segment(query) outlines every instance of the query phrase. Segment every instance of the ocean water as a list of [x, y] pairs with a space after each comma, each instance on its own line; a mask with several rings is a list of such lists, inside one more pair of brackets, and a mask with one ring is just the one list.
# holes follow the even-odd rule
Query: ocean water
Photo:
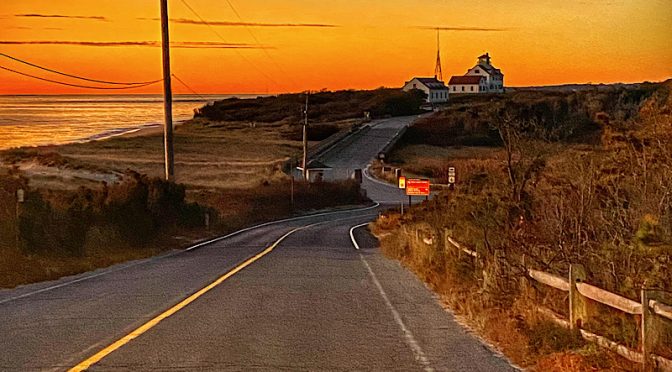
[[[88, 141], [112, 137], [149, 127], [160, 126], [163, 122], [163, 101], [161, 95], [22, 95], [18, 96], [0, 95], [0, 149], [25, 146], [37, 146]], [[248, 98], [256, 97], [256, 95], [174, 95], [173, 100], [173, 118], [175, 122], [191, 119], [196, 108], [202, 107], [206, 103], [231, 97]]]

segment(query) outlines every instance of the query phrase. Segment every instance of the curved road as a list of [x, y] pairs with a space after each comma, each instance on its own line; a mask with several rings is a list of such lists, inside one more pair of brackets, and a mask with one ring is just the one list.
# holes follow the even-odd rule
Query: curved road
[[[396, 262], [381, 256], [375, 241], [363, 225], [375, 218], [381, 207], [369, 207], [355, 210], [327, 213], [266, 224], [183, 251], [172, 252], [146, 260], [136, 261], [52, 282], [40, 283], [0, 292], [0, 369], [15, 370], [152, 370], [389, 370], [502, 371], [514, 369], [508, 362], [491, 351], [455, 322], [452, 316], [441, 307], [432, 293], [413, 275]], [[326, 154], [327, 159], [339, 160], [338, 151], [345, 155], [341, 167], [362, 167], [361, 159], [377, 152], [376, 146], [385, 144], [385, 133], [375, 137], [354, 138], [351, 143]], [[366, 179], [364, 185], [370, 196], [381, 201], [394, 202], [403, 198], [394, 188]], [[407, 124], [411, 118], [401, 118], [378, 124], [380, 130], [395, 134], [390, 128]]]

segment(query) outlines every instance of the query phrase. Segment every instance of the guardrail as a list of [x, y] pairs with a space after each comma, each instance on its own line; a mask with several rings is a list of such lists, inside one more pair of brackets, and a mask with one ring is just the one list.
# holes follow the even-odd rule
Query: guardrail
[[[569, 322], [551, 310], [542, 307], [538, 308], [539, 312], [547, 316], [558, 324], [567, 328], [578, 331], [583, 338], [613, 351], [627, 359], [637, 363], [642, 363], [644, 370], [656, 369], [667, 372], [672, 371], [672, 360], [657, 355], [652, 352], [658, 344], [662, 343], [661, 322], [672, 321], [672, 306], [661, 301], [667, 296], [666, 292], [648, 289], [641, 289], [641, 297], [639, 302], [608, 291], [585, 282], [586, 272], [582, 265], [571, 265], [567, 278], [543, 271], [526, 268], [527, 280], [532, 280], [561, 291], [569, 293]], [[641, 350], [637, 351], [581, 328], [582, 324], [587, 320], [588, 315], [586, 298], [625, 313], [638, 316], [640, 323], [640, 340]], [[446, 250], [449, 245], [471, 256], [474, 260], [478, 260], [479, 253], [465, 247], [451, 238], [447, 230], [443, 233]]]
[[344, 129], [330, 136], [316, 145], [308, 149], [308, 155], [309, 160], [318, 158], [322, 155], [347, 139], [363, 131], [370, 129], [370, 125], [366, 124], [358, 127], [354, 129], [350, 128]]
[[390, 152], [399, 140], [407, 130], [409, 128], [406, 126], [404, 126], [397, 131], [392, 139], [388, 143], [378, 154], [378, 159], [382, 160], [386, 159]]

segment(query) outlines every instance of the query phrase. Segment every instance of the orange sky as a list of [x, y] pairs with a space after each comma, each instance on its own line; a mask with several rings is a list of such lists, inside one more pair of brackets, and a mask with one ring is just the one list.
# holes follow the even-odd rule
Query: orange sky
[[[257, 44], [257, 40], [269, 49], [173, 48], [172, 53], [173, 72], [200, 93], [257, 93], [328, 89], [395, 87], [416, 75], [433, 76], [436, 49], [435, 32], [421, 27], [447, 27], [489, 29], [442, 31], [441, 36], [444, 77], [465, 72], [484, 51], [489, 52], [495, 65], [505, 73], [505, 85], [515, 86], [578, 83], [659, 81], [672, 77], [672, 0], [483, 0], [470, 2], [454, 0], [244, 0], [231, 0], [241, 17], [255, 26], [213, 26], [223, 40], [206, 25], [171, 23], [171, 40], [177, 42], [203, 42]], [[161, 48], [147, 46], [94, 46], [66, 45], [61, 42], [131, 42], [160, 40], [159, 10], [159, 0], [76, 1], [72, 0], [3, 0], [0, 4], [0, 52], [61, 71], [104, 80], [142, 81], [161, 78]], [[66, 87], [38, 81], [0, 70], [0, 94], [61, 93], [113, 93]], [[206, 21], [235, 22], [240, 21], [224, 0], [187, 0]], [[49, 78], [78, 83], [74, 80], [40, 71], [1, 57], [1, 66]], [[171, 18], [198, 20], [180, 0], [169, 0]], [[259, 23], [332, 25], [337, 27], [263, 27]], [[125, 93], [161, 93], [161, 85], [154, 85]], [[189, 93], [180, 83], [174, 82], [175, 93]], [[54, 45], [25, 44], [32, 41], [51, 41]]]

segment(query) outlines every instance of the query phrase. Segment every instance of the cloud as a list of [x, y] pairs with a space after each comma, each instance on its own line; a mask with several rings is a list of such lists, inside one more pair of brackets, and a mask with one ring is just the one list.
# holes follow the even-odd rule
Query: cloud
[[511, 31], [507, 28], [494, 28], [472, 27], [460, 27], [438, 26], [415, 26], [414, 28], [418, 29], [431, 30], [449, 31], [480, 32], [498, 32]]
[[[180, 24], [199, 25], [224, 26], [231, 27], [272, 27], [315, 28], [333, 28], [340, 27], [339, 25], [315, 23], [271, 23], [249, 22], [218, 21], [204, 21], [182, 18], [171, 18], [171, 22]], [[146, 20], [159, 21], [159, 18], [136, 18], [139, 20]]]
[[90, 16], [70, 15], [48, 14], [26, 13], [28, 14], [14, 14], [14, 17], [37, 18], [48, 18], [71, 19], [80, 19], [95, 20], [109, 22], [108, 18], [101, 16]]
[[[40, 40], [26, 41], [14, 41], [0, 40], [0, 45], [65, 45], [95, 47], [159, 47], [162, 45], [157, 41], [118, 41], [110, 42], [88, 41], [44, 41]], [[192, 42], [171, 42], [171, 48], [194, 49], [272, 49], [272, 47], [263, 45], [239, 43], [207, 42], [194, 41]]]
[[37, 28], [21, 26], [16, 26], [12, 27], [8, 27], [7, 29], [29, 30], [37, 29], [46, 30], [64, 30], [63, 28], [53, 27], [49, 27]]

